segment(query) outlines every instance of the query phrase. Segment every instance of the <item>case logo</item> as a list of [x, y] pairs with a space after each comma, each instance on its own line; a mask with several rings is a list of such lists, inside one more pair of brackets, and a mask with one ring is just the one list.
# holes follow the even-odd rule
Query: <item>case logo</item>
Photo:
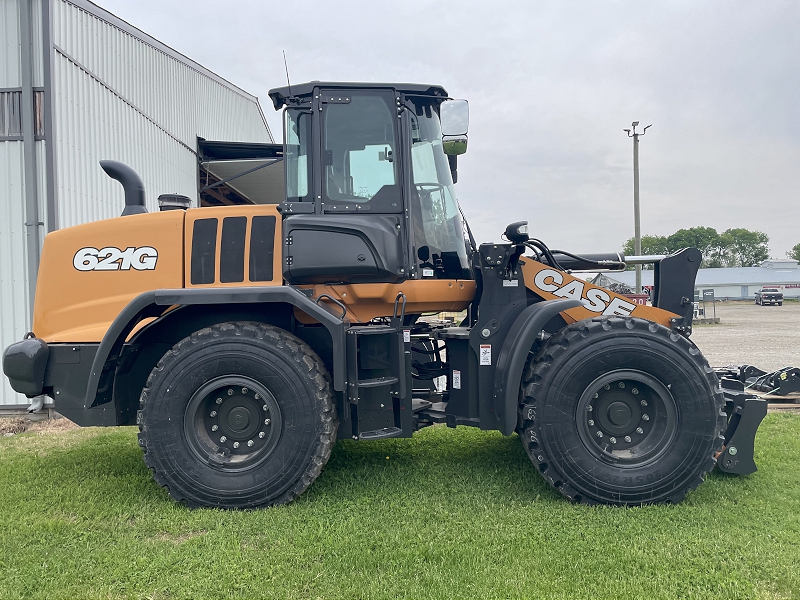
[[600, 289], [592, 287], [585, 291], [585, 283], [579, 280], [573, 280], [563, 286], [564, 278], [561, 272], [550, 269], [542, 269], [534, 276], [534, 285], [539, 289], [560, 297], [578, 300], [582, 302], [585, 308], [593, 312], [614, 316], [629, 316], [637, 305], [617, 297], [611, 298], [610, 294]]
[[128, 270], [132, 268], [136, 270], [155, 270], [158, 256], [157, 250], [152, 247], [146, 246], [137, 248], [129, 247], [124, 250], [114, 247], [107, 247], [100, 249], [89, 247], [82, 248], [75, 253], [73, 260], [74, 268], [80, 271], [107, 271]]

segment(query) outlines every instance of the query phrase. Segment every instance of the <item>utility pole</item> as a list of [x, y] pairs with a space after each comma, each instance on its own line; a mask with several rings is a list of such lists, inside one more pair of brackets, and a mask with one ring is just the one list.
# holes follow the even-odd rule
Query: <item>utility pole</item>
[[[642, 256], [641, 244], [640, 211], [639, 192], [639, 166], [638, 153], [639, 137], [645, 135], [646, 130], [653, 125], [645, 126], [641, 133], [636, 133], [636, 128], [639, 124], [638, 120], [632, 123], [632, 129], [624, 129], [628, 136], [633, 138], [633, 158], [634, 180], [634, 220], [635, 232], [634, 239], [635, 247], [634, 251], [636, 256]], [[638, 295], [642, 293], [642, 287], [641, 274], [642, 268], [641, 264], [636, 264], [636, 284], [635, 291]]]

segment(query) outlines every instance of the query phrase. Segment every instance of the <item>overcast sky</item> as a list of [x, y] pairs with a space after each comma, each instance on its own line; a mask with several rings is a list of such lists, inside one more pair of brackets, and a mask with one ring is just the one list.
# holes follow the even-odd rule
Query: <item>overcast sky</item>
[[397, 81], [442, 84], [453, 97], [470, 100], [469, 152], [459, 160], [458, 196], [478, 241], [496, 241], [507, 223], [527, 218], [533, 234], [555, 248], [578, 251], [616, 251], [633, 234], [632, 143], [621, 130], [634, 120], [653, 125], [640, 142], [642, 233], [668, 234], [686, 226], [746, 227], [768, 233], [772, 257], [782, 258], [800, 239], [800, 1], [766, 1], [572, 2], [434, 1], [394, 2], [352, 0], [279, 2], [183, 0], [96, 0], [103, 7], [260, 98], [264, 112], [278, 141], [281, 136], [280, 120], [267, 97], [268, 89], [286, 84], [281, 50], [286, 50], [292, 81]]

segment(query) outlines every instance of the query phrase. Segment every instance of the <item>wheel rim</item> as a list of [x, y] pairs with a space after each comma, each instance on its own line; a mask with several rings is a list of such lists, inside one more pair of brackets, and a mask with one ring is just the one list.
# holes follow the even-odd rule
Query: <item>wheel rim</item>
[[225, 471], [240, 471], [255, 467], [266, 459], [275, 448], [280, 438], [282, 429], [282, 417], [279, 405], [271, 392], [259, 382], [245, 376], [228, 376], [207, 382], [193, 394], [187, 406], [184, 418], [184, 432], [189, 446], [198, 458], [210, 466]]
[[670, 445], [676, 434], [678, 417], [677, 404], [668, 387], [646, 373], [632, 370], [615, 370], [596, 379], [586, 388], [577, 405], [576, 417], [580, 438], [588, 450], [600, 460], [622, 467], [641, 467], [657, 459]]

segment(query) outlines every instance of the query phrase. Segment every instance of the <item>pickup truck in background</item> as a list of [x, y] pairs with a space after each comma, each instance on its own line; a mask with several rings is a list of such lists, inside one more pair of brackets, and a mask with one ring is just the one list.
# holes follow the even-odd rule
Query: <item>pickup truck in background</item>
[[775, 287], [763, 287], [762, 289], [755, 292], [755, 304], [760, 305], [771, 304], [776, 304], [780, 306], [783, 304], [783, 293], [779, 291], [779, 289]]

